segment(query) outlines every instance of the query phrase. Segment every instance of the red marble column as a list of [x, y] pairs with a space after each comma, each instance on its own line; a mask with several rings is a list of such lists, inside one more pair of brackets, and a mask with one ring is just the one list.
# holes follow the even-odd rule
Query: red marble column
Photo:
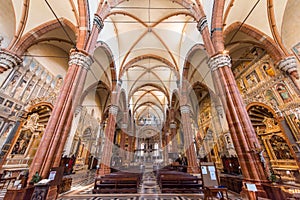
[[[127, 115], [128, 115], [128, 111], [125, 110], [123, 113], [123, 117], [121, 127], [121, 134], [120, 151], [120, 156], [122, 159], [122, 161], [125, 161], [125, 156], [127, 152], [126, 153], [125, 147], [127, 135], [127, 133], [128, 123], [127, 125], [128, 120]], [[128, 149], [127, 150], [128, 152]]]
[[29, 178], [37, 171], [41, 174], [43, 178], [47, 177], [50, 169], [53, 165], [54, 159], [55, 161], [55, 156], [59, 156], [59, 160], [61, 155], [57, 155], [60, 146], [65, 144], [60, 142], [68, 135], [60, 134], [67, 128], [71, 129], [67, 122], [69, 117], [73, 117], [72, 113], [74, 113], [72, 109], [76, 103], [73, 100], [74, 95], [77, 90], [83, 86], [78, 84], [82, 84], [82, 76], [86, 76], [87, 70], [90, 65], [91, 65], [92, 61], [91, 57], [85, 52], [76, 50], [71, 52], [69, 64], [69, 69], [66, 76], [59, 96], [53, 110], [42, 138], [39, 146], [37, 150], [36, 154], [30, 167], [30, 171]]
[[109, 114], [107, 124], [105, 128], [104, 135], [105, 133], [105, 139], [104, 146], [102, 154], [102, 159], [99, 170], [97, 172], [97, 176], [105, 175], [110, 173], [110, 167], [112, 152], [112, 148], [114, 144], [113, 142], [114, 138], [116, 121], [116, 117], [118, 112], [118, 108], [116, 105], [112, 105], [109, 110]]
[[[58, 166], [67, 137], [73, 117], [73, 113], [77, 105], [78, 99], [81, 95], [87, 73], [92, 61], [91, 57], [86, 52], [76, 49], [71, 52], [70, 57], [69, 68], [58, 98], [53, 110], [47, 126], [30, 168], [29, 178], [37, 171], [46, 179], [50, 169], [53, 165]], [[91, 33], [86, 46], [87, 52], [93, 53], [98, 36], [103, 26], [103, 21], [97, 14], [95, 16]]]
[[[74, 113], [77, 107], [80, 98], [83, 91], [83, 89], [86, 79], [90, 64], [88, 65], [82, 65], [82, 68], [80, 74], [80, 79], [79, 77], [77, 86], [73, 84], [73, 90], [75, 91], [72, 100], [72, 106], [69, 113], [69, 117], [67, 118], [67, 122], [65, 123], [60, 141], [57, 148], [56, 149], [55, 159], [53, 165], [53, 167], [58, 167], [60, 163], [61, 158], [65, 145], [67, 139], [69, 134], [74, 116]], [[70, 65], [73, 61], [76, 65], [77, 59], [82, 59], [84, 58], [80, 58], [80, 56], [75, 53], [71, 53], [69, 64]]]
[[132, 137], [132, 132], [128, 132], [129, 137], [128, 140], [128, 153], [127, 151], [128, 155], [127, 157], [131, 163], [131, 160], [132, 162], [134, 158], [134, 154], [135, 140], [134, 142], [135, 137], [133, 135]]
[[231, 66], [231, 60], [229, 56], [225, 54], [220, 54], [215, 56], [211, 57], [208, 63], [210, 68], [212, 72], [213, 80], [214, 80], [223, 105], [231, 134], [234, 145], [236, 150], [243, 175], [245, 182], [255, 183], [258, 189], [259, 196], [266, 196], [266, 195], [262, 188], [261, 183], [268, 182], [261, 162], [259, 158], [258, 152], [260, 149], [259, 143], [242, 99], [237, 86], [232, 72], [230, 68]]
[[121, 134], [120, 149], [120, 156], [122, 159], [123, 162], [125, 159], [125, 155], [126, 151], [125, 150], [125, 146], [127, 134], [126, 135], [127, 124], [123, 123], [121, 126]]
[[188, 105], [181, 105], [180, 109], [181, 113], [181, 117], [184, 135], [184, 147], [185, 151], [188, 161], [188, 172], [191, 173], [198, 173], [199, 171], [199, 167], [197, 161], [196, 152], [194, 146], [193, 135], [193, 131], [191, 126], [190, 113], [190, 109]]
[[[235, 149], [237, 153], [244, 179], [244, 182], [248, 182], [255, 183], [258, 189], [257, 196], [266, 197], [266, 194], [262, 187], [261, 183], [266, 182], [267, 179], [262, 166], [259, 160], [259, 156], [257, 152], [260, 148], [257, 138], [244, 104], [235, 81], [231, 68], [231, 60], [229, 56], [225, 54], [217, 54], [215, 47], [212, 42], [210, 33], [206, 17], [203, 15], [199, 21], [197, 27], [201, 34], [208, 54], [210, 58], [208, 63], [211, 70], [212, 76], [217, 92], [221, 99], [224, 109]], [[249, 196], [251, 192], [247, 191], [244, 187], [244, 192]], [[225, 49], [220, 47], [220, 42], [216, 49]]]
[[175, 122], [171, 122], [173, 123], [170, 123], [170, 136], [172, 141], [171, 152], [174, 153], [178, 153], [178, 143], [177, 132], [176, 132], [177, 130], [176, 126], [177, 128], [177, 126]]

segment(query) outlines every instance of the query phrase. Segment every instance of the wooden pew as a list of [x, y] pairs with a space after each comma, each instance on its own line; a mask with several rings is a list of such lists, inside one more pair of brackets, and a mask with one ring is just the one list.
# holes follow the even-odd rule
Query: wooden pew
[[164, 172], [159, 172], [159, 176], [157, 178], [158, 182], [160, 186], [162, 194], [163, 193], [202, 193], [202, 179], [198, 177], [191, 175], [188, 173], [172, 171], [162, 171]]
[[141, 174], [133, 173], [128, 173], [119, 172], [115, 173], [109, 174], [99, 178], [97, 178], [96, 177], [93, 191], [94, 195], [96, 193], [137, 193], [137, 190], [141, 180]]

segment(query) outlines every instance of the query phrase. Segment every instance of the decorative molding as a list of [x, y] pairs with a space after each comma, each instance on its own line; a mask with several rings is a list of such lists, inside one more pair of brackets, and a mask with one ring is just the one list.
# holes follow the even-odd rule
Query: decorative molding
[[198, 22], [197, 27], [198, 31], [202, 34], [203, 31], [206, 26], [208, 26], [207, 18], [205, 16], [201, 18]]
[[118, 106], [114, 105], [111, 105], [110, 109], [109, 107], [109, 113], [113, 115], [117, 115], [118, 111]]
[[87, 70], [89, 70], [91, 65], [93, 62], [92, 58], [90, 56], [78, 51], [72, 51], [70, 55], [69, 66], [74, 65], [72, 64], [80, 66]]
[[101, 17], [99, 15], [95, 14], [94, 17], [93, 24], [95, 24], [98, 29], [101, 30], [103, 29], [104, 25], [103, 21]]
[[278, 68], [283, 71], [289, 73], [289, 74], [295, 71], [297, 71], [297, 64], [296, 57], [294, 56], [289, 56], [282, 60], [278, 63]]
[[212, 72], [213, 71], [214, 71], [218, 69], [219, 68], [227, 66], [230, 67], [232, 66], [231, 61], [231, 59], [229, 55], [225, 54], [219, 54], [217, 55], [212, 57], [208, 60], [208, 64]]
[[22, 63], [22, 59], [20, 58], [16, 55], [8, 51], [2, 50], [0, 50], [0, 67], [4, 68], [6, 70], [13, 68], [21, 64]]
[[180, 110], [182, 114], [189, 114], [190, 112], [190, 107], [187, 105], [182, 105], [184, 106], [180, 106]]

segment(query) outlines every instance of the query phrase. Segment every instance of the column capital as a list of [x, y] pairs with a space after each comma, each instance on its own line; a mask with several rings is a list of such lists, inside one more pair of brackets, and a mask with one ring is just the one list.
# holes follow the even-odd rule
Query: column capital
[[176, 129], [177, 125], [176, 126], [176, 122], [171, 122], [170, 125], [171, 130], [172, 129]]
[[231, 59], [229, 55], [225, 54], [219, 54], [217, 55], [216, 55], [212, 57], [208, 60], [208, 64], [212, 72], [213, 71], [214, 71], [219, 68], [224, 67], [226, 66], [231, 67]]
[[208, 24], [206, 16], [202, 17], [198, 22], [197, 27], [198, 31], [202, 34], [203, 31], [206, 26], [208, 26]]
[[15, 67], [22, 63], [22, 59], [13, 53], [3, 49], [0, 49], [0, 68], [1, 68], [5, 69], [2, 71], [6, 71], [7, 70]]
[[118, 106], [114, 105], [111, 105], [109, 109], [109, 113], [113, 115], [117, 115], [118, 111]]
[[279, 69], [290, 74], [293, 72], [297, 71], [297, 64], [296, 57], [294, 56], [291, 56], [287, 57], [278, 62], [278, 65], [277, 65]]
[[86, 53], [81, 51], [71, 50], [70, 55], [69, 62], [69, 66], [74, 65], [72, 64], [80, 66], [87, 70], [89, 70], [92, 63], [93, 63], [93, 59]]
[[94, 17], [93, 24], [95, 24], [98, 29], [101, 30], [103, 29], [104, 25], [104, 23], [102, 19], [99, 15], [95, 14]]
[[189, 114], [190, 113], [190, 109], [189, 105], [182, 105], [181, 107], [180, 105], [180, 110], [182, 114]]

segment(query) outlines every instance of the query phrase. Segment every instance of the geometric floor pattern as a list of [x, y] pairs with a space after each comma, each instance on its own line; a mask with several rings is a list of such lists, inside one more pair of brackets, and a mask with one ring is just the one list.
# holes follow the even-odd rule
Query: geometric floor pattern
[[[148, 187], [144, 189], [142, 186], [138, 193], [132, 194], [92, 194], [92, 190], [94, 186], [94, 181], [93, 172], [84, 179], [73, 184], [71, 189], [72, 190], [58, 196], [58, 200], [203, 200], [204, 195], [200, 193], [198, 194], [187, 194], [189, 193], [181, 194], [172, 194], [160, 193], [160, 190], [155, 189], [155, 187], [150, 191]], [[229, 199], [234, 200], [241, 200], [240, 195], [229, 192]], [[152, 173], [145, 173], [146, 176], [142, 178], [147, 181], [151, 180]]]

